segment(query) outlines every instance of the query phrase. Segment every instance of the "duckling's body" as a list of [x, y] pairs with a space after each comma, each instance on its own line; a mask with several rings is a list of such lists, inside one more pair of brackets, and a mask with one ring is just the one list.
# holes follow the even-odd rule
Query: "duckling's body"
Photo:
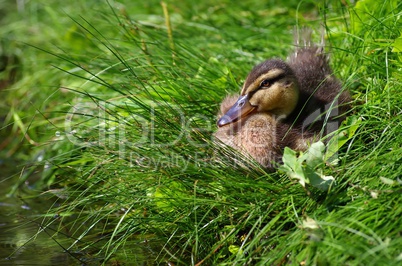
[[[268, 168], [273, 168], [273, 162], [279, 161], [281, 157], [280, 145], [278, 145], [278, 138], [281, 134], [277, 134], [276, 129], [278, 127], [277, 120], [275, 119], [269, 114], [261, 112], [240, 120], [219, 128], [214, 136], [227, 145], [240, 151], [246, 155], [249, 155], [262, 165]], [[220, 118], [224, 115], [237, 100], [238, 97], [234, 96], [228, 96], [221, 104]]]
[[[239, 97], [231, 96], [224, 99], [222, 103], [218, 123], [218, 129], [214, 136], [224, 143], [252, 157], [263, 166], [272, 168], [274, 162], [279, 162], [282, 155], [282, 151], [286, 146], [299, 151], [307, 149], [309, 144], [318, 139], [324, 125], [330, 121], [339, 123], [348, 107], [346, 103], [350, 101], [349, 93], [341, 91], [341, 83], [334, 77], [322, 48], [313, 46], [298, 49], [289, 58], [287, 63], [281, 60], [268, 60], [256, 66], [247, 77]], [[332, 120], [328, 118], [338, 117]], [[327, 119], [323, 119], [327, 115]]]

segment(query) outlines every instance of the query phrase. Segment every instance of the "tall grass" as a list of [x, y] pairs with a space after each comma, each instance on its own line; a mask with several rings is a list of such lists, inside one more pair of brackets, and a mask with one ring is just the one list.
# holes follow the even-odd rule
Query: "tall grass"
[[[36, 15], [45, 12], [53, 23], [61, 16], [60, 24], [52, 25], [45, 36], [51, 38], [50, 45], [43, 45], [43, 40], [27, 40], [56, 70], [34, 69], [12, 87], [6, 96], [13, 98], [19, 92], [32, 97], [29, 105], [20, 107], [5, 120], [19, 126], [19, 132], [37, 135], [38, 149], [46, 162], [41, 185], [48, 185], [48, 192], [57, 207], [50, 210], [41, 222], [45, 230], [55, 230], [54, 239], [66, 238], [63, 247], [80, 261], [99, 259], [103, 262], [166, 262], [180, 265], [291, 264], [318, 265], [395, 265], [401, 262], [401, 166], [401, 88], [400, 75], [401, 59], [397, 39], [401, 37], [400, 26], [401, 5], [394, 1], [385, 1], [382, 5], [371, 1], [352, 3], [315, 4], [308, 2], [290, 2], [286, 7], [249, 1], [239, 3], [204, 1], [193, 5], [191, 0], [182, 4], [151, 2], [132, 7], [130, 3], [108, 2], [97, 5], [88, 1], [78, 13], [67, 7], [62, 17], [54, 7], [35, 4], [26, 7], [36, 8]], [[254, 162], [243, 157], [233, 150], [214, 144], [212, 137], [218, 105], [226, 94], [236, 92], [252, 66], [268, 57], [286, 57], [286, 53], [292, 50], [292, 32], [295, 25], [317, 28], [316, 40], [320, 39], [320, 28], [324, 26], [334, 71], [352, 93], [354, 100], [350, 121], [357, 129], [338, 153], [339, 164], [321, 166], [324, 173], [335, 177], [337, 183], [324, 193], [310, 186], [307, 190], [280, 172], [267, 172]], [[24, 90], [25, 84], [39, 84], [44, 92]], [[62, 41], [60, 31], [68, 25]], [[37, 110], [35, 119], [28, 113]], [[16, 115], [23, 118], [17, 123]]]

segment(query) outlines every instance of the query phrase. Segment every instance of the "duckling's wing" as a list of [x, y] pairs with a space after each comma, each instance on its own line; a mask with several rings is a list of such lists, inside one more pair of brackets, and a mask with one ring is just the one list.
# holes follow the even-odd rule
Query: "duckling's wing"
[[[321, 45], [314, 45], [311, 41], [311, 30], [307, 29], [303, 29], [297, 36], [295, 43], [297, 47], [294, 53], [289, 56], [288, 63], [294, 72], [299, 83], [300, 97], [299, 105], [296, 108], [298, 123], [306, 124], [306, 121], [323, 120], [325, 116], [329, 113], [331, 117], [337, 117], [345, 113], [350, 107], [347, 103], [351, 101], [350, 94], [342, 88], [342, 84], [335, 76], [329, 64], [329, 56], [323, 50], [324, 45], [323, 40]], [[317, 114], [317, 117], [312, 117], [312, 114]], [[339, 122], [343, 119], [338, 119]]]

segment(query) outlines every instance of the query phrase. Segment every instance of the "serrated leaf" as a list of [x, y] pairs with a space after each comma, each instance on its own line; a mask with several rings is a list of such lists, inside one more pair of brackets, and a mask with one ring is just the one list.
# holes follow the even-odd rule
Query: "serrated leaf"
[[305, 153], [301, 153], [299, 157], [297, 157], [297, 153], [289, 148], [285, 147], [283, 158], [283, 164], [279, 169], [283, 171], [292, 179], [296, 179], [304, 188], [308, 184], [310, 184], [317, 188], [321, 190], [328, 190], [331, 185], [334, 181], [334, 178], [331, 176], [327, 176], [323, 175], [319, 169], [319, 167], [324, 165], [324, 159], [325, 146], [323, 142], [319, 141], [320, 142], [313, 143], [309, 149]]
[[309, 178], [312, 186], [313, 186], [323, 191], [327, 191], [335, 180], [334, 177], [330, 176], [326, 176], [321, 174], [315, 173], [314, 175], [310, 175]]
[[294, 172], [292, 176], [293, 176], [293, 178], [297, 179], [300, 184], [301, 184], [304, 188], [306, 184], [310, 183], [308, 179], [309, 178], [306, 178], [305, 172], [301, 163], [300, 163], [295, 166]]
[[291, 179], [297, 179], [300, 184], [304, 187], [308, 181], [305, 177], [304, 173], [300, 159], [302, 155], [298, 158], [297, 157], [297, 153], [291, 149], [287, 147], [285, 147], [283, 157], [283, 164], [280, 169], [284, 171]]
[[292, 170], [296, 166], [297, 162], [296, 152], [291, 149], [287, 147], [285, 147], [283, 157], [283, 161], [284, 165], [285, 165], [291, 168]]
[[324, 143], [320, 141], [319, 141], [312, 144], [307, 151], [304, 156], [306, 163], [309, 167], [313, 168], [323, 163], [323, 158], [325, 147]]

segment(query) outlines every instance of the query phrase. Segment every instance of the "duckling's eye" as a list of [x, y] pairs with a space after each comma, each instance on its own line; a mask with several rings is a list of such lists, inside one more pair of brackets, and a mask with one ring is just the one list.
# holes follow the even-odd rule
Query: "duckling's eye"
[[271, 83], [269, 80], [265, 80], [261, 82], [260, 87], [268, 87], [272, 84]]

